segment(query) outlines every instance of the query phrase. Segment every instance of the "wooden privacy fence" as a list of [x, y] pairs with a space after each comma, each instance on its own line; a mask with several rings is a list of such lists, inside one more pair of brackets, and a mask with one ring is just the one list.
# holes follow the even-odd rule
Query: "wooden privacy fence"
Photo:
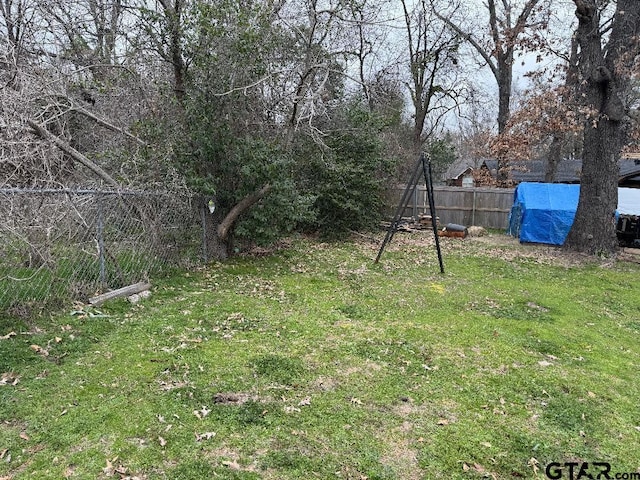
[[[472, 188], [439, 186], [434, 186], [434, 194], [436, 214], [439, 218], [440, 225], [451, 223], [467, 226], [478, 225], [486, 228], [507, 229], [509, 213], [513, 202], [514, 189], [476, 187]], [[416, 218], [422, 214], [429, 214], [429, 206], [425, 185], [418, 185], [415, 189], [403, 216]], [[391, 190], [390, 206], [393, 207], [390, 215], [393, 215], [393, 211], [398, 205], [406, 187], [400, 186]]]

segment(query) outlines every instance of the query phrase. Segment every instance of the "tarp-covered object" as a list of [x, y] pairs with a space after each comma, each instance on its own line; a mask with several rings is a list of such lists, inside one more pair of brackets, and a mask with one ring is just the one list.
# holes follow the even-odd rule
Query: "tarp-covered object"
[[631, 215], [640, 216], [640, 189], [634, 188], [618, 188], [618, 205], [617, 212], [621, 215]]
[[557, 245], [563, 245], [574, 220], [579, 198], [579, 185], [571, 184], [559, 184], [522, 182], [518, 185], [514, 194], [514, 203], [511, 210], [509, 222], [509, 233], [519, 238], [521, 242], [542, 243]]
[[[580, 186], [576, 184], [556, 184], [523, 182], [518, 185], [514, 194], [514, 203], [511, 209], [508, 233], [520, 239], [521, 242], [542, 243], [557, 245], [563, 245], [572, 225], [578, 205]], [[615, 215], [632, 216], [640, 216], [640, 189], [624, 188], [618, 188], [618, 207]]]

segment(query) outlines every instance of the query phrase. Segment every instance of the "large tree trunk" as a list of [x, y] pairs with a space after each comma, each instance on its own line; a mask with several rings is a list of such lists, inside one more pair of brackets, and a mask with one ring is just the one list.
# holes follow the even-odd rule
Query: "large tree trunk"
[[618, 191], [618, 161], [620, 149], [619, 131], [620, 127], [617, 123], [604, 119], [600, 119], [596, 126], [585, 129], [583, 166], [582, 170], [579, 202], [573, 225], [565, 242], [565, 247], [577, 251], [593, 254], [600, 254], [609, 255], [615, 252], [617, 248], [617, 241], [615, 227], [615, 211], [617, 207]]
[[618, 0], [609, 40], [605, 50], [601, 46], [602, 39], [597, 0], [574, 0], [579, 23], [576, 37], [580, 46], [579, 64], [584, 86], [582, 94], [586, 106], [592, 113], [585, 121], [583, 167], [579, 203], [574, 222], [565, 243], [566, 248], [586, 253], [610, 255], [615, 253], [618, 245], [615, 228], [615, 211], [617, 207], [617, 192], [619, 171], [618, 160], [627, 135], [627, 111], [622, 99], [629, 84], [629, 76], [638, 54], [638, 33], [640, 21], [640, 2], [636, 0]]

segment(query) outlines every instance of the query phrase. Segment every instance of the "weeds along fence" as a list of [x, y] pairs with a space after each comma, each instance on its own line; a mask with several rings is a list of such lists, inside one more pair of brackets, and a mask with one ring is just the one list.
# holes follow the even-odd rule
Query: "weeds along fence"
[[[504, 188], [491, 188], [477, 187], [473, 188], [438, 186], [434, 186], [435, 209], [441, 225], [451, 223], [469, 226], [474, 225], [497, 229], [507, 229], [509, 213], [513, 202], [514, 189]], [[429, 214], [429, 205], [425, 185], [417, 185], [402, 216], [417, 218], [420, 214]], [[406, 187], [400, 186], [391, 191], [391, 204], [397, 206]]]
[[148, 279], [176, 266], [189, 265], [198, 260], [202, 250], [202, 230], [199, 213], [190, 197], [171, 194], [125, 191], [0, 189], [0, 312], [28, 313], [33, 307], [73, 299], [85, 300], [95, 294]]

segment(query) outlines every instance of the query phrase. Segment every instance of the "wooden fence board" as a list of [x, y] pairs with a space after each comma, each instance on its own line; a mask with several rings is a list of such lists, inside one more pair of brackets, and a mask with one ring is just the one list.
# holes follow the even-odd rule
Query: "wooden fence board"
[[[468, 226], [476, 225], [487, 228], [506, 229], [508, 225], [508, 219], [513, 200], [514, 189], [477, 187], [473, 188], [438, 186], [434, 186], [435, 209], [441, 225], [452, 223]], [[418, 185], [403, 215], [409, 217], [416, 217], [421, 214], [429, 213], [428, 201], [424, 185]], [[399, 186], [391, 190], [389, 202], [391, 210], [396, 208], [406, 187]]]

